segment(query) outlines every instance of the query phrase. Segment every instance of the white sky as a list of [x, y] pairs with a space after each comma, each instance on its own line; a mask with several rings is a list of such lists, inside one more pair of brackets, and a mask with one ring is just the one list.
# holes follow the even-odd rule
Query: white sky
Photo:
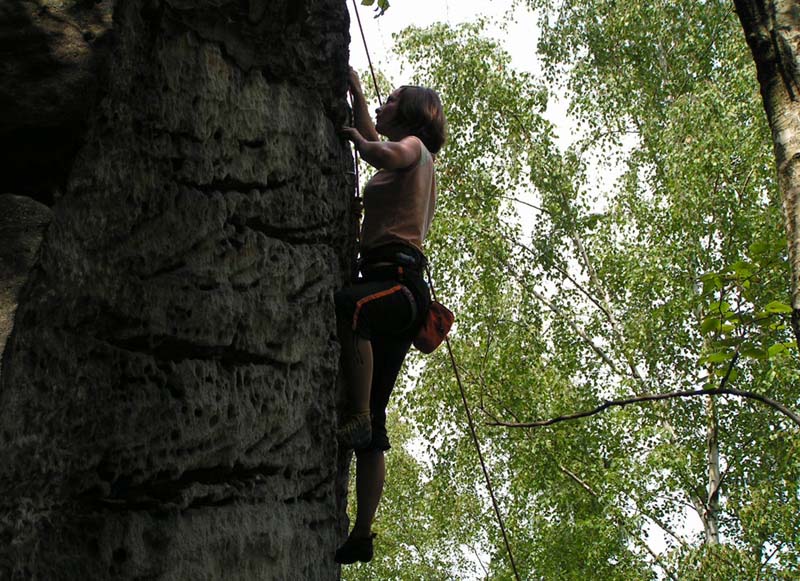
[[[392, 0], [389, 10], [380, 18], [374, 18], [374, 8], [360, 5], [360, 0], [356, 0], [373, 65], [388, 76], [394, 86], [409, 83], [413, 70], [409, 67], [402, 71], [399, 64], [391, 58], [392, 35], [411, 25], [424, 27], [440, 21], [454, 25], [474, 21], [480, 16], [491, 16], [490, 20], [500, 20], [513, 9], [514, 0]], [[541, 68], [536, 52], [538, 33], [535, 16], [523, 5], [513, 11], [514, 19], [504, 31], [495, 26], [489, 26], [487, 32], [499, 42], [511, 56], [513, 67], [538, 75]], [[350, 58], [351, 66], [360, 71], [368, 71], [368, 63], [353, 6], [353, 0], [348, 0], [351, 22], [350, 33], [351, 37]], [[548, 109], [546, 116], [556, 127], [562, 145], [567, 145], [573, 138], [572, 124], [566, 113], [566, 102], [553, 100]]]
[[[455, 24], [474, 21], [478, 16], [489, 15], [500, 17], [512, 9], [513, 0], [393, 0], [388, 11], [380, 18], [373, 18], [373, 7], [360, 6], [360, 0], [356, 0], [374, 65], [381, 59], [385, 64], [392, 45], [391, 34], [413, 25], [424, 27], [437, 22], [445, 22]], [[533, 72], [537, 70], [535, 50], [536, 34], [535, 20], [528, 10], [521, 8], [514, 12], [519, 21], [502, 34], [503, 43], [515, 59], [515, 66]], [[364, 50], [353, 9], [352, 0], [347, 3], [351, 14], [351, 64], [357, 68], [367, 68]], [[498, 35], [496, 28], [493, 33]]]

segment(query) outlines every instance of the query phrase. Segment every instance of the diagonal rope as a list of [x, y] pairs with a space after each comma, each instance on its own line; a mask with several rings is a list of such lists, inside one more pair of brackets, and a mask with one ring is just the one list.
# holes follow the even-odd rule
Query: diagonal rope
[[[464, 407], [473, 443], [476, 449], [487, 489], [491, 499], [494, 512], [499, 525], [515, 579], [521, 581], [516, 565], [504, 522], [478, 438], [474, 422], [460, 375], [449, 337], [445, 337], [446, 346], [456, 380], [459, 387], [461, 397]], [[353, 0], [353, 5], [361, 35], [379, 105], [383, 105], [362, 25], [355, 0]], [[433, 300], [437, 299], [430, 272], [430, 267], [425, 266]]]
[[370, 70], [379, 105], [383, 104], [376, 77], [370, 56], [365, 35], [363, 29], [360, 18], [359, 12], [357, 7], [356, 0], [352, 0], [352, 1], [358, 24]]
[[[445, 341], [452, 368], [457, 382], [464, 407], [472, 439], [477, 452], [487, 489], [490, 495], [494, 512], [500, 528], [506, 549], [516, 581], [521, 581], [516, 565], [504, 522], [485, 461], [477, 435], [474, 422], [460, 375], [449, 337], [445, 336]], [[433, 300], [438, 300], [434, 289], [430, 272], [430, 268], [426, 266], [428, 280], [432, 295]]]

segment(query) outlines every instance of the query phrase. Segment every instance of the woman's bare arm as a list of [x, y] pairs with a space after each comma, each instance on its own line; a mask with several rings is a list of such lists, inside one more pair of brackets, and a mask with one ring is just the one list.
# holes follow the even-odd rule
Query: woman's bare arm
[[353, 122], [354, 126], [365, 140], [376, 142], [380, 141], [380, 137], [376, 130], [369, 111], [363, 92], [358, 75], [354, 69], [350, 68], [348, 81], [350, 93], [353, 101]]
[[364, 161], [377, 168], [390, 170], [406, 168], [414, 164], [421, 158], [421, 147], [418, 139], [409, 137], [404, 138], [399, 141], [371, 141], [363, 137], [356, 128], [344, 127], [342, 131], [347, 138], [352, 141]]

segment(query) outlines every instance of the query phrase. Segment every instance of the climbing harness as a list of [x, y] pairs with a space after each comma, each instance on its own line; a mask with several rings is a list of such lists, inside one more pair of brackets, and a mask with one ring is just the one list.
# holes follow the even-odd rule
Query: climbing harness
[[[476, 449], [488, 492], [490, 496], [495, 515], [501, 532], [514, 576], [517, 581], [521, 581], [503, 520], [488, 470], [483, 455], [477, 435], [474, 422], [460, 375], [449, 337], [445, 335], [444, 339], [451, 364], [460, 392], [473, 442]], [[383, 105], [367, 45], [356, 2], [352, 0], [370, 70], [379, 104]], [[428, 266], [426, 268], [433, 302], [438, 302]]]

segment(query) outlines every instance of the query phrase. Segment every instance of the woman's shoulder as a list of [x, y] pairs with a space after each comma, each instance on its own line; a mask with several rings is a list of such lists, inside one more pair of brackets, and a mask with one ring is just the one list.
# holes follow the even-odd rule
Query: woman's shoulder
[[414, 157], [415, 161], [409, 165], [406, 169], [410, 169], [425, 164], [432, 162], [432, 156], [422, 140], [418, 137], [414, 135], [409, 135], [402, 138], [399, 142], [405, 145], [414, 147], [416, 149], [416, 153]]

